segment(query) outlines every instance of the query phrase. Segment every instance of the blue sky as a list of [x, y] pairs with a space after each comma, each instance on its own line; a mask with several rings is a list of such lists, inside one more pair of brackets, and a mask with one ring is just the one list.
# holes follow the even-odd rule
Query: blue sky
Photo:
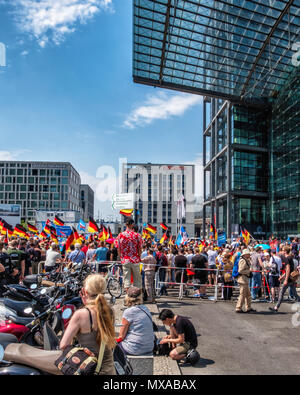
[[[202, 149], [202, 98], [195, 95], [186, 95], [161, 89], [135, 84], [132, 79], [132, 0], [0, 0], [0, 40], [6, 47], [6, 67], [0, 67], [0, 104], [1, 136], [0, 159], [60, 161], [69, 161], [80, 172], [83, 182], [88, 182], [96, 190], [103, 181], [96, 174], [99, 167], [110, 166], [118, 171], [118, 159], [126, 157], [130, 161], [142, 162], [173, 163], [200, 162]], [[105, 214], [109, 213], [110, 203], [102, 203], [96, 198], [96, 209]]]

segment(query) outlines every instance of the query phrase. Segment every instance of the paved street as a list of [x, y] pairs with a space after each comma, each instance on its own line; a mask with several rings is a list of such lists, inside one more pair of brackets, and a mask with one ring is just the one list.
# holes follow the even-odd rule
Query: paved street
[[175, 298], [160, 298], [158, 302], [158, 309], [171, 308], [176, 313], [190, 318], [196, 327], [197, 334], [202, 334], [198, 338], [198, 350], [202, 358], [195, 367], [181, 366], [182, 375], [224, 374], [300, 374], [300, 355], [299, 351], [300, 337], [300, 327], [294, 328], [291, 321], [294, 312], [290, 303], [283, 303], [278, 314], [274, 316], [268, 309], [269, 303], [253, 303], [253, 307], [257, 310], [256, 314], [239, 314], [234, 313], [235, 302], [223, 301], [215, 303], [211, 301], [201, 301], [186, 298], [180, 302]]

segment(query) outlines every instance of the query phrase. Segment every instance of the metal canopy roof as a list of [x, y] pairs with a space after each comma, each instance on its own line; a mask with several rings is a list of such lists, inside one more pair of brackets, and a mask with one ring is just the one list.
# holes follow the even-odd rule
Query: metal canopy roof
[[300, 42], [300, 0], [224, 0], [220, 1], [206, 0], [134, 0], [134, 20], [133, 77], [136, 82], [178, 90], [223, 98], [235, 101], [259, 99], [270, 96], [282, 86], [293, 68], [292, 58], [296, 51], [292, 49], [293, 44]]

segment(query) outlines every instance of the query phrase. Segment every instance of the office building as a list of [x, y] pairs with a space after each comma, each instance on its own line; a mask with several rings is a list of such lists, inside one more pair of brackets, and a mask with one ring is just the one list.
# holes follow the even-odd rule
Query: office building
[[135, 198], [134, 209], [138, 211], [138, 223], [141, 228], [145, 224], [149, 223], [157, 228], [157, 237], [161, 237], [164, 231], [160, 226], [161, 222], [170, 227], [172, 235], [176, 235], [178, 230], [179, 222], [177, 214], [177, 206], [179, 198], [183, 195], [185, 200], [185, 207], [186, 215], [182, 220], [182, 224], [190, 237], [194, 237], [194, 206], [195, 202], [194, 191], [194, 165], [172, 164], [132, 163], [123, 163], [122, 174], [122, 193], [135, 193]]
[[70, 163], [60, 162], [40, 162], [18, 161], [0, 161], [0, 203], [9, 204], [18, 204], [22, 206], [21, 220], [35, 221], [36, 217], [36, 210], [49, 211], [56, 211], [65, 210], [76, 211], [82, 213], [80, 205], [80, 186], [81, 180], [79, 174]]
[[88, 222], [90, 217], [94, 217], [94, 192], [89, 185], [85, 184], [81, 184], [80, 187], [80, 206], [83, 212], [83, 220], [87, 222], [87, 220]]

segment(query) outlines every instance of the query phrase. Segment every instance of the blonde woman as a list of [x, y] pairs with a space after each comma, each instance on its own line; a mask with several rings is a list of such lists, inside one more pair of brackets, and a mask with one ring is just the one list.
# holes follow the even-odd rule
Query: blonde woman
[[106, 283], [104, 277], [98, 274], [94, 274], [87, 277], [80, 293], [84, 307], [75, 312], [65, 332], [60, 344], [60, 349], [64, 350], [67, 346], [72, 344], [75, 337], [77, 338], [78, 342], [82, 347], [86, 347], [96, 355], [98, 355], [101, 342], [104, 341], [106, 344], [100, 375], [116, 375], [113, 358], [113, 350], [115, 346], [115, 335], [113, 313], [106, 301], [104, 295], [106, 288]]

